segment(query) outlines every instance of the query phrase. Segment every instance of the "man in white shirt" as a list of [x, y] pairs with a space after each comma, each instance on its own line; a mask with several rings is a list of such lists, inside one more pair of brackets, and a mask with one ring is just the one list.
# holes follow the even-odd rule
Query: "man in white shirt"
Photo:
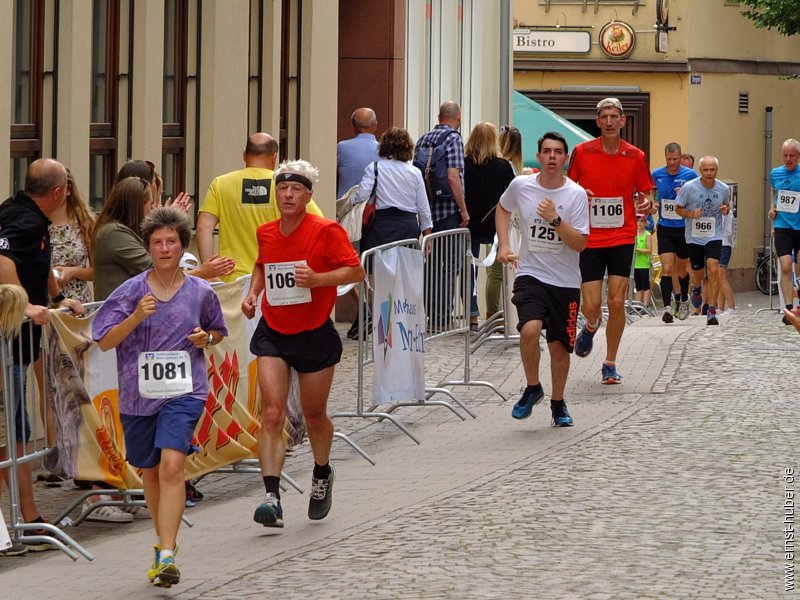
[[[518, 310], [521, 356], [528, 385], [512, 411], [512, 418], [523, 419], [530, 416], [532, 409], [545, 395], [539, 380], [539, 339], [542, 329], [547, 329], [546, 337], [551, 360], [552, 392], [550, 397], [553, 426], [572, 426], [573, 420], [564, 401], [564, 391], [575, 341], [581, 282], [579, 254], [586, 246], [589, 233], [588, 197], [585, 190], [563, 174], [568, 157], [568, 145], [563, 136], [555, 132], [547, 132], [538, 140], [537, 159], [542, 167], [540, 173], [515, 178], [501, 198], [496, 213], [498, 242], [497, 260], [504, 263], [519, 260], [512, 300]], [[508, 234], [512, 211], [518, 213], [523, 240], [518, 258], [512, 254]]]

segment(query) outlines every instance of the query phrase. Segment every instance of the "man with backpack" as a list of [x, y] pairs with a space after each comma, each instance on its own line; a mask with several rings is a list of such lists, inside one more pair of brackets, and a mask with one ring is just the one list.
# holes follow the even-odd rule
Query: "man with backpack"
[[[463, 141], [458, 131], [461, 123], [461, 110], [457, 102], [448, 99], [440, 106], [437, 125], [430, 131], [422, 135], [416, 144], [413, 164], [422, 171], [433, 220], [433, 233], [467, 227], [470, 218], [465, 204], [463, 183], [464, 153]], [[440, 331], [449, 329], [451, 323], [456, 280], [463, 262], [463, 253], [443, 251], [432, 256], [434, 267], [439, 276], [434, 289], [426, 289], [426, 304], [429, 328]]]

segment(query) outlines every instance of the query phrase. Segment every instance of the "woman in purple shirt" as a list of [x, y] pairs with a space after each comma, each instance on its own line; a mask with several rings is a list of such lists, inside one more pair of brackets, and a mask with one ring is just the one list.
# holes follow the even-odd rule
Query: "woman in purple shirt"
[[141, 468], [146, 502], [152, 516], [159, 542], [155, 547], [155, 560], [147, 576], [158, 586], [168, 587], [179, 582], [180, 574], [175, 562], [176, 538], [184, 508], [184, 468], [187, 454], [192, 453], [191, 440], [209, 392], [203, 349], [220, 342], [227, 332], [218, 298], [206, 281], [184, 273], [179, 266], [180, 260], [191, 239], [191, 230], [186, 216], [175, 208], [156, 208], [145, 220], [142, 227], [143, 241], [152, 259], [153, 267], [123, 283], [107, 299], [96, 315], [93, 324], [93, 337], [103, 351], [116, 348], [119, 389], [119, 406], [128, 463]]

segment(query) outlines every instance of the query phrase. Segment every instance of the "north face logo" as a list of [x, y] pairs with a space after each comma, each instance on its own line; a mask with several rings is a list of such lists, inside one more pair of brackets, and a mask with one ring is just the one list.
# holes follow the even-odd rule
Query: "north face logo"
[[271, 179], [265, 179], [261, 180], [255, 179], [243, 179], [242, 195], [241, 204], [269, 204], [270, 200], [270, 193]]

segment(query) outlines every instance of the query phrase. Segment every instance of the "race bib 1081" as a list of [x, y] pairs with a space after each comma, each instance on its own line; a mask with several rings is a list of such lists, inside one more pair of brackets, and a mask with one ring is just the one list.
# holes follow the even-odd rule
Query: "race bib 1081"
[[138, 372], [139, 394], [142, 398], [151, 399], [160, 399], [171, 398], [190, 394], [193, 390], [193, 383], [190, 356], [187, 351], [158, 351], [156, 352], [143, 352], [139, 354], [138, 363]]

